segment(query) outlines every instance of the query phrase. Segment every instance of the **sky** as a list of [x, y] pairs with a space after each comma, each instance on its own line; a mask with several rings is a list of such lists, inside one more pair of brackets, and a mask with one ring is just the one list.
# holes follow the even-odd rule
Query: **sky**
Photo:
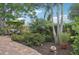
[[[64, 6], [64, 15], [68, 15], [69, 9], [71, 6], [71, 4], [67, 3], [65, 3]], [[43, 17], [43, 14], [44, 10], [37, 10], [38, 14], [38, 16]], [[55, 12], [56, 12], [55, 8], [54, 11]], [[54, 16], [56, 16], [55, 14]]]
[[70, 3], [71, 4], [65, 3], [64, 6], [64, 14], [67, 15], [68, 15], [69, 10], [72, 4]]
[[[63, 17], [65, 22], [69, 22], [69, 19], [67, 18], [69, 11], [70, 8], [72, 4], [70, 3], [64, 3], [64, 17]], [[42, 9], [38, 9], [40, 10], [36, 10], [36, 12], [39, 18], [43, 18], [44, 14], [44, 10]], [[25, 22], [26, 23], [30, 22], [32, 20], [28, 17], [26, 17]], [[54, 17], [53, 17], [55, 24], [57, 21], [57, 19], [56, 14], [54, 14]], [[56, 13], [56, 10], [54, 8], [54, 12]], [[60, 16], [61, 18], [61, 15]]]
[[[69, 22], [68, 16], [69, 10], [72, 4], [71, 3], [69, 4], [70, 3], [65, 3], [64, 6], [64, 17], [63, 17], [65, 22]], [[37, 10], [37, 13], [40, 18], [42, 17], [43, 19], [44, 11], [45, 10]], [[55, 12], [56, 14], [56, 10], [54, 8], [54, 16], [53, 14], [54, 18], [53, 16], [54, 20], [55, 24], [57, 21], [56, 22], [57, 18]], [[61, 15], [60, 16], [61, 18]]]

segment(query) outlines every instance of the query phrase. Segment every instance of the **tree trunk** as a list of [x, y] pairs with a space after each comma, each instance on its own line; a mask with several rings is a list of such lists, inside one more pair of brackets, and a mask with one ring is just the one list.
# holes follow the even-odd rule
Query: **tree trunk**
[[57, 4], [57, 13], [56, 11], [57, 17], [57, 33], [58, 43], [59, 45], [60, 35], [60, 25], [59, 20], [60, 22], [59, 17], [59, 4]]
[[55, 27], [53, 19], [53, 10], [52, 5], [54, 4], [51, 4], [51, 15], [52, 27], [54, 40], [55, 40], [55, 44], [59, 43], [58, 42], [57, 35], [56, 34]]
[[60, 32], [63, 32], [63, 3], [61, 3], [61, 19], [60, 28]]
[[[60, 35], [63, 31], [63, 3], [59, 4], [61, 5], [61, 18], [60, 29]], [[62, 43], [61, 38], [60, 36], [60, 45]]]

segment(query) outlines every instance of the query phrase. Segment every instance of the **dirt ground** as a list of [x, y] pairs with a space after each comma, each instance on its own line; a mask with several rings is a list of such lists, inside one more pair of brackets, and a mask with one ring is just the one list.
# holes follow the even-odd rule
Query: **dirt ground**
[[[33, 48], [39, 52], [44, 55], [54, 55], [55, 53], [50, 51], [50, 47], [53, 46], [54, 46], [54, 44], [51, 42], [47, 42], [49, 43], [44, 43], [43, 46], [32, 46], [32, 48]], [[69, 47], [66, 49], [61, 49], [59, 45], [55, 45], [57, 47], [57, 51], [56, 54], [59, 55], [70, 55], [71, 53], [72, 48], [71, 47], [69, 43]]]

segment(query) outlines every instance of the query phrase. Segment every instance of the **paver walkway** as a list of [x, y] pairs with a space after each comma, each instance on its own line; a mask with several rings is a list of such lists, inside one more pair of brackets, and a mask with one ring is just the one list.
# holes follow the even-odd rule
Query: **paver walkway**
[[8, 36], [0, 36], [0, 55], [42, 55], [40, 53], [33, 49], [29, 47], [16, 42], [12, 41], [10, 37]]

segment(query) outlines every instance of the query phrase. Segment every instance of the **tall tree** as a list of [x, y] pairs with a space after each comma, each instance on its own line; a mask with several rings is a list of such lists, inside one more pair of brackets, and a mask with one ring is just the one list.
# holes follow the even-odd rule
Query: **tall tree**
[[55, 44], [58, 44], [58, 39], [56, 33], [54, 22], [53, 19], [54, 21], [53, 16], [53, 10], [52, 5], [53, 5], [54, 8], [54, 4], [53, 4], [49, 5], [51, 6], [51, 17], [52, 23], [53, 35], [55, 42]]
[[59, 4], [61, 5], [61, 18], [60, 29], [61, 34], [63, 31], [63, 14], [64, 12], [63, 3]]
[[60, 24], [60, 28], [59, 31], [60, 29], [59, 39], [61, 45], [61, 36], [60, 35], [62, 34], [63, 30], [63, 18], [64, 12], [63, 3], [60, 4], [61, 13], [60, 16], [61, 14]]
[[59, 13], [60, 9], [59, 4], [56, 5], [57, 9], [57, 13], [56, 11], [57, 15], [57, 37], [59, 42], [60, 36], [59, 37], [60, 34], [60, 22], [59, 18], [60, 14]]
[[[57, 12], [56, 10], [57, 20], [57, 34], [58, 44], [62, 43], [61, 42], [61, 34], [63, 31], [63, 4], [62, 3], [58, 3], [57, 5], [56, 3], [56, 8]], [[60, 12], [61, 10], [61, 14]], [[60, 17], [61, 15], [61, 19]]]
[[[53, 14], [53, 10], [56, 4], [45, 4], [45, 13], [44, 18], [48, 19], [46, 20], [52, 21], [52, 25], [51, 23], [52, 27], [52, 32], [55, 43], [56, 44], [58, 44], [58, 40], [56, 32], [55, 27], [53, 16], [54, 12]], [[47, 17], [45, 17], [45, 16], [46, 16]]]
[[[61, 11], [62, 16], [60, 21], [60, 4], [55, 4], [57, 3], [52, 4], [48, 4], [46, 3], [44, 4], [36, 4], [34, 5], [38, 7], [39, 10], [39, 8], [43, 8], [45, 12], [44, 17], [45, 20], [53, 21], [52, 22], [51, 26], [52, 24], [52, 30], [53, 32], [52, 33], [56, 44], [58, 44], [60, 39], [60, 32], [62, 31], [61, 27], [62, 29], [63, 23], [63, 10], [62, 12], [63, 8], [62, 10], [63, 6], [61, 4], [61, 9], [62, 13]], [[53, 16], [54, 12], [53, 14], [54, 7], [58, 8], [56, 10], [58, 11], [54, 13], [58, 14], [57, 15], [57, 32], [56, 30], [54, 21]], [[61, 23], [60, 24], [60, 22], [61, 22]], [[61, 30], [60, 31], [60, 29], [61, 29]]]

